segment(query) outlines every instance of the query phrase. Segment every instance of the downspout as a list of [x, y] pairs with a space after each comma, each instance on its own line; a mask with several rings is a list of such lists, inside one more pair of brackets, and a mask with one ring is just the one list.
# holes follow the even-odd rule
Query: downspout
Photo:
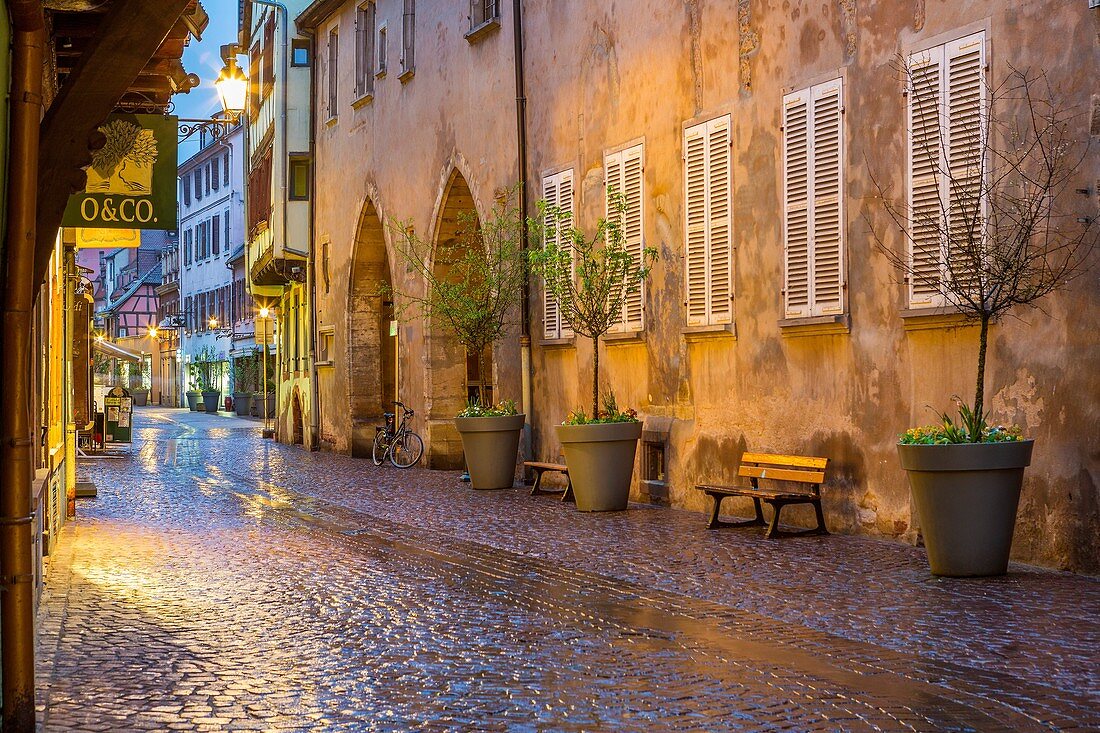
[[[523, 46], [522, 0], [513, 0], [513, 25], [515, 69], [517, 136], [520, 201], [522, 221], [522, 252], [526, 254], [529, 235], [527, 220], [529, 208], [528, 188], [526, 179], [527, 171], [526, 107]], [[523, 411], [526, 415], [523, 438], [523, 454], [526, 461], [532, 458], [532, 430], [534, 411], [531, 378], [530, 291], [530, 273], [524, 275], [522, 294], [522, 308], [520, 341], [521, 357], [521, 383]]]
[[3, 302], [0, 314], [0, 373], [7, 375], [0, 382], [0, 619], [3, 731], [33, 731], [35, 726], [34, 623], [34, 593], [31, 557], [33, 517], [31, 503], [32, 448], [30, 421], [30, 338], [36, 286], [34, 279], [39, 136], [42, 111], [44, 24], [42, 4], [34, 0], [16, 0], [8, 4], [13, 28], [9, 134], [8, 187]]
[[307, 263], [309, 294], [310, 341], [309, 348], [311, 398], [310, 421], [311, 444], [308, 446], [314, 451], [320, 449], [320, 403], [317, 365], [316, 360], [317, 328], [315, 224], [316, 216], [316, 174], [315, 147], [316, 99], [315, 94], [316, 68], [318, 57], [315, 28], [303, 33], [311, 39], [312, 60], [309, 69], [309, 137], [308, 150], [310, 158], [309, 175], [309, 202], [310, 212], [308, 230], [308, 239], [309, 253]]

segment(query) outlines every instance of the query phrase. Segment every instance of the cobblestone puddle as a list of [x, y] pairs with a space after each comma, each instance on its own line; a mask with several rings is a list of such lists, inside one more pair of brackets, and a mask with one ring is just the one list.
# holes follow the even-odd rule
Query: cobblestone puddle
[[[141, 412], [133, 459], [81, 465], [99, 486], [100, 498], [79, 504], [79, 519], [67, 528], [53, 557], [39, 615], [40, 719], [42, 730], [629, 731], [697, 730], [886, 731], [1098, 730], [1094, 660], [1072, 671], [1050, 664], [1046, 679], [964, 659], [950, 661], [884, 647], [848, 630], [860, 622], [837, 611], [834, 631], [788, 623], [709, 594], [674, 590], [678, 568], [651, 570], [673, 578], [664, 584], [602, 571], [571, 559], [569, 548], [589, 547], [581, 520], [566, 507], [508, 492], [478, 494], [454, 487], [452, 473], [379, 471], [366, 462], [263, 443], [250, 424], [170, 411]], [[555, 552], [534, 555], [488, 520], [476, 527], [484, 512], [514, 516], [529, 506], [527, 533]], [[783, 598], [791, 607], [819, 605], [814, 618], [830, 611], [824, 598], [811, 596]], [[731, 590], [745, 596], [775, 593], [764, 583]], [[1081, 579], [1086, 613], [1095, 599], [1094, 581]], [[632, 541], [645, 558], [646, 531], [636, 527]], [[795, 543], [771, 544], [773, 552], [804, 552]], [[1065, 654], [1079, 664], [1078, 649], [1067, 636]], [[575, 519], [579, 529], [549, 521], [552, 515]], [[638, 508], [623, 515], [662, 514]], [[826, 537], [839, 548], [852, 540]]]

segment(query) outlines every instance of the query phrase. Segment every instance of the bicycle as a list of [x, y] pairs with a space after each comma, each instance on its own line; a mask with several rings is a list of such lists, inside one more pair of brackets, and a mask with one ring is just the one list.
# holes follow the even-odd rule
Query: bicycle
[[399, 426], [396, 422], [396, 413], [384, 412], [385, 426], [377, 426], [372, 452], [373, 465], [380, 466], [388, 457], [392, 465], [398, 468], [408, 468], [418, 463], [423, 454], [423, 442], [420, 436], [410, 430], [409, 421], [415, 412], [400, 402], [394, 401], [394, 405], [402, 408], [403, 413]]

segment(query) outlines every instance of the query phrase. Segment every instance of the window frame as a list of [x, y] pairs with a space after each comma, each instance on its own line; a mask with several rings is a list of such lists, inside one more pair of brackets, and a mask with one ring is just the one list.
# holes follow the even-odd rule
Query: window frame
[[327, 52], [326, 70], [327, 92], [327, 118], [330, 122], [338, 117], [339, 91], [339, 33], [338, 26], [333, 26], [329, 31], [326, 48]]
[[357, 100], [362, 100], [372, 97], [374, 92], [375, 42], [375, 28], [377, 9], [375, 0], [367, 0], [356, 7], [355, 24], [356, 43], [355, 48], [355, 83], [354, 94]]

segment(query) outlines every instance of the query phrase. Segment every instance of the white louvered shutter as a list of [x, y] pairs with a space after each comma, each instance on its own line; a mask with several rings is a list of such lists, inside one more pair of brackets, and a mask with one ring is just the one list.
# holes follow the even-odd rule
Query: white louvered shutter
[[909, 307], [916, 308], [940, 305], [942, 301], [937, 284], [943, 276], [943, 249], [945, 245], [941, 238], [942, 222], [945, 215], [943, 189], [946, 184], [941, 177], [943, 108], [941, 102], [943, 59], [944, 47], [940, 46], [910, 56], [908, 63], [912, 86], [908, 95], [909, 213], [911, 220]]
[[[643, 246], [644, 146], [640, 144], [605, 157], [605, 173], [608, 188], [623, 195], [625, 208], [621, 222], [625, 248], [637, 264], [641, 265]], [[639, 331], [644, 327], [644, 283], [624, 296], [622, 321], [615, 331]], [[609, 197], [607, 216], [617, 218], [620, 213], [611, 209]]]
[[810, 236], [809, 213], [810, 128], [809, 123], [810, 91], [807, 89], [785, 96], [783, 101], [784, 177], [784, 240], [785, 256], [784, 311], [787, 318], [806, 317], [810, 311], [809, 288], [810, 277], [809, 266]]
[[732, 278], [731, 175], [730, 116], [724, 116], [708, 122], [708, 211], [709, 225], [708, 240], [709, 320], [711, 324], [727, 324], [732, 322]]
[[732, 315], [730, 167], [730, 117], [726, 116], [685, 129], [685, 288], [687, 307], [687, 322], [689, 326], [732, 323]]
[[[558, 220], [547, 219], [547, 244], [552, 242], [572, 253], [572, 246], [568, 233], [573, 221], [573, 170], [569, 169], [543, 179], [543, 197], [549, 205], [558, 207], [565, 216]], [[544, 337], [548, 339], [571, 338], [574, 334], [553, 293], [544, 289]]]
[[986, 216], [985, 201], [982, 190], [983, 162], [982, 157], [984, 126], [983, 117], [986, 95], [984, 79], [984, 33], [977, 33], [947, 44], [944, 55], [946, 129], [945, 142], [946, 167], [954, 184], [948, 186], [947, 205], [950, 239], [946, 256], [950, 258], [955, 277], [972, 281], [976, 275], [975, 263], [967, 262], [961, 251], [950, 244], [981, 236]]
[[[548, 285], [544, 284], [544, 338], [550, 340], [559, 338], [561, 321], [557, 298], [553, 293]], [[557, 194], [558, 187], [555, 175], [543, 178], [543, 198], [548, 206], [555, 207], [559, 206]], [[545, 239], [544, 246], [549, 245], [558, 241], [558, 230], [556, 218], [547, 215], [544, 220], [545, 232]]]
[[843, 195], [843, 168], [842, 83], [840, 79], [811, 88], [813, 129], [811, 134], [812, 146], [812, 250], [811, 315], [831, 315], [843, 312], [844, 234]]
[[687, 305], [687, 325], [692, 326], [707, 324], [708, 287], [707, 238], [708, 221], [707, 210], [708, 197], [706, 168], [707, 150], [706, 123], [688, 128], [685, 132], [685, 218], [686, 226], [685, 249], [685, 290]]

